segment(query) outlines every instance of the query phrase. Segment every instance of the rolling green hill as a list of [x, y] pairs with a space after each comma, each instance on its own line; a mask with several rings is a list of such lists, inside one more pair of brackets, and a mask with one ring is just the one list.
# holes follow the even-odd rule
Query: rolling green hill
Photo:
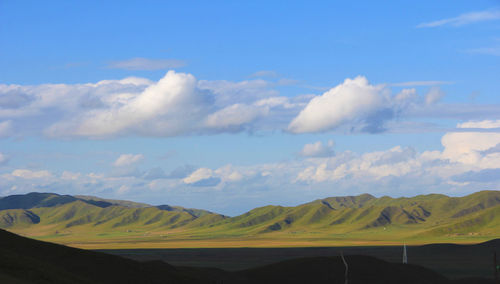
[[478, 242], [500, 237], [500, 191], [484, 191], [461, 197], [451, 197], [435, 194], [417, 196], [410, 198], [375, 197], [367, 194], [357, 196], [333, 197], [317, 200], [294, 207], [268, 206], [257, 208], [239, 216], [229, 217], [203, 210], [164, 205], [155, 206], [127, 201], [111, 200], [94, 197], [60, 195], [49, 193], [33, 193], [5, 197], [0, 199], [0, 227], [28, 236], [78, 246], [90, 246], [99, 247], [108, 244], [120, 245], [133, 244], [138, 247], [190, 246], [309, 246], [341, 243], [346, 244], [387, 244], [403, 242], [418, 243], [443, 242]]

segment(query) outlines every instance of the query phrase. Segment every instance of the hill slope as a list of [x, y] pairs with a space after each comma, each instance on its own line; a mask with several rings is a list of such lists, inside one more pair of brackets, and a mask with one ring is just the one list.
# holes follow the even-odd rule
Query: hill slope
[[416, 196], [411, 198], [374, 197], [368, 194], [320, 199], [294, 207], [268, 206], [257, 208], [239, 216], [231, 218], [206, 211], [165, 205], [155, 206], [131, 202], [102, 199], [95, 197], [77, 197], [45, 193], [34, 193], [0, 198], [0, 227], [29, 236], [74, 245], [93, 244], [97, 247], [105, 243], [134, 243], [141, 247], [172, 245], [176, 242], [183, 242], [184, 246], [205, 241], [214, 242], [220, 241], [217, 246], [227, 246], [234, 242], [248, 241], [247, 246], [263, 245], [267, 242], [280, 241], [279, 245], [326, 245], [337, 242], [345, 242], [353, 244], [364, 242], [392, 242], [399, 243], [404, 240], [410, 243], [449, 242], [477, 242], [500, 237], [500, 191], [484, 191], [461, 197], [451, 197], [436, 194]]
[[392, 198], [388, 197], [376, 198], [370, 195], [365, 195], [346, 197], [335, 197], [318, 200], [294, 207], [268, 206], [257, 208], [239, 216], [227, 219], [212, 225], [207, 231], [215, 233], [218, 231], [231, 232], [235, 235], [277, 235], [290, 234], [299, 235], [314, 232], [319, 234], [328, 233], [337, 235], [346, 234], [353, 236], [366, 234], [383, 235], [397, 233], [406, 239], [416, 238], [469, 235], [476, 236], [489, 236], [493, 238], [500, 236], [500, 191], [483, 191], [463, 197], [449, 197], [442, 195], [434, 195], [418, 196], [411, 198]]

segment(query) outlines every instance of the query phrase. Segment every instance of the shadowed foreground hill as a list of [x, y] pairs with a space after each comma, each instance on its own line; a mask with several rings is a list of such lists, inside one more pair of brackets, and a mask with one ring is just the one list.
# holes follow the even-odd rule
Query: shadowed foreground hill
[[[255, 283], [330, 283], [344, 284], [344, 279], [345, 267], [340, 257], [316, 257], [312, 258], [295, 259], [282, 262], [241, 272], [238, 273], [248, 278], [254, 279]], [[348, 281], [353, 284], [370, 283], [376, 283], [397, 284], [404, 283], [408, 284], [415, 283], [453, 283], [444, 277], [430, 270], [418, 266], [388, 263], [372, 257], [364, 256], [346, 256], [346, 260], [349, 266]], [[315, 282], [309, 282], [313, 278]]]
[[21, 237], [0, 229], [0, 283], [7, 283], [181, 283], [210, 283], [206, 281], [201, 281], [182, 272], [167, 263], [159, 261], [139, 262], [111, 255], [62, 246]]
[[[284, 283], [344, 283], [344, 265], [339, 257], [319, 257], [295, 259], [242, 271], [232, 272], [211, 268], [175, 267], [160, 261], [139, 262], [103, 253], [89, 251], [33, 240], [0, 230], [0, 282], [5, 283], [227, 283], [241, 284]], [[356, 284], [366, 283], [375, 284], [398, 284], [403, 283], [416, 284], [425, 283], [429, 284], [488, 283], [494, 283], [484, 279], [451, 281], [436, 272], [419, 266], [398, 264], [391, 263], [367, 256], [346, 256], [349, 267], [349, 284]]]
[[[317, 257], [327, 257], [338, 256], [341, 250], [347, 258], [358, 255], [370, 256], [392, 263], [401, 263], [403, 251], [403, 246], [348, 246], [340, 247], [302, 247], [270, 248], [226, 248], [172, 249], [136, 249], [102, 250], [98, 251], [109, 253], [139, 261], [154, 260], [161, 260], [176, 266], [187, 266], [204, 267], [209, 266], [230, 271], [238, 271], [294, 259]], [[483, 243], [470, 245], [444, 244], [435, 244], [419, 246], [407, 246], [409, 264], [425, 267], [451, 279], [455, 279], [471, 277], [491, 277], [493, 273], [493, 251], [500, 252], [500, 238]]]
[[[218, 283], [231, 284], [273, 284], [277, 283], [298, 284], [308, 283], [321, 284], [345, 284], [345, 267], [340, 257], [310, 257], [306, 258], [293, 259], [251, 269], [234, 272], [228, 272], [212, 269], [199, 269], [197, 273], [203, 273]], [[451, 280], [431, 270], [419, 266], [390, 263], [373, 257], [359, 255], [345, 256], [345, 258], [349, 266], [348, 279], [348, 284], [471, 284], [495, 284], [493, 280], [480, 278], [470, 279]], [[182, 268], [186, 271], [197, 271], [190, 268]]]

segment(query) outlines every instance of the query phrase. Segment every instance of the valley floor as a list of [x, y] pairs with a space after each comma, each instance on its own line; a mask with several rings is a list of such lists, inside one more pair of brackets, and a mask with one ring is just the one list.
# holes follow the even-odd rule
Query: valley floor
[[139, 230], [135, 231], [123, 231], [97, 232], [87, 231], [61, 232], [57, 234], [49, 234], [35, 231], [31, 228], [23, 229], [9, 230], [23, 236], [79, 248], [92, 249], [122, 249], [187, 248], [240, 248], [245, 247], [262, 248], [285, 247], [320, 247], [343, 246], [398, 246], [404, 243], [411, 245], [422, 245], [436, 243], [475, 244], [491, 240], [500, 237], [495, 234], [481, 235], [467, 234], [459, 235], [455, 234], [439, 237], [415, 237], [403, 229], [395, 230], [389, 229], [383, 232], [375, 231], [354, 232], [350, 234], [334, 234], [326, 232], [289, 232], [262, 234], [254, 236], [244, 236], [217, 234], [213, 235], [203, 234], [192, 234], [180, 232], [164, 232], [160, 231], [152, 232]]

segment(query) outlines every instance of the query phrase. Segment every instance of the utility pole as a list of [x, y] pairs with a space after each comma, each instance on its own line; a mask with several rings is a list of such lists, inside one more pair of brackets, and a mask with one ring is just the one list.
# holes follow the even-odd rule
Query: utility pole
[[406, 245], [404, 242], [403, 251], [403, 258], [402, 262], [403, 264], [407, 264], [408, 260], [407, 259], [407, 252]]
[[342, 250], [341, 252], [341, 258], [345, 266], [345, 282], [343, 283], [348, 284], [348, 265], [345, 259]]

